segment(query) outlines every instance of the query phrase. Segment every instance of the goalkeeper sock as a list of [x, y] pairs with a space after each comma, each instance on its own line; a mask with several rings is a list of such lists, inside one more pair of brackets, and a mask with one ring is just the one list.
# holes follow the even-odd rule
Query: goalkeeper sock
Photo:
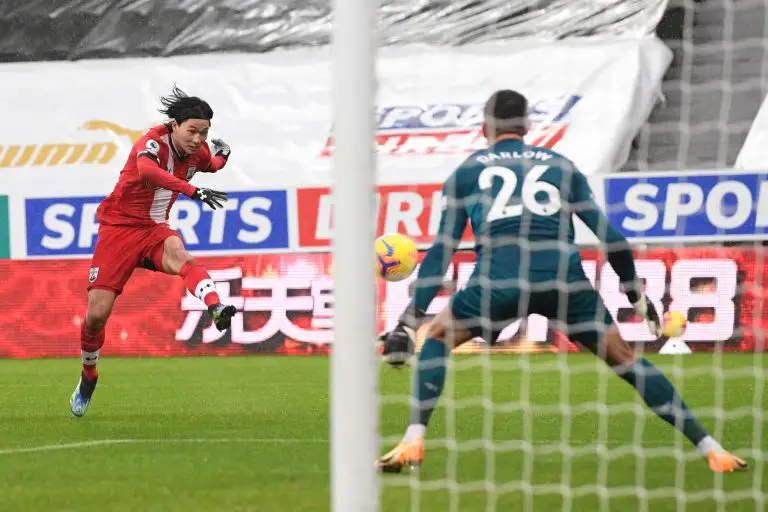
[[724, 452], [724, 449], [715, 439], [708, 435], [704, 438], [698, 443], [697, 448], [699, 452], [702, 457], [706, 458], [710, 451], [719, 452]]
[[444, 343], [433, 338], [428, 338], [424, 344], [419, 355], [414, 383], [412, 408], [411, 412], [410, 425], [427, 425], [444, 387], [446, 375], [447, 358], [450, 351]]
[[200, 300], [209, 308], [214, 305], [220, 303], [220, 299], [217, 293], [215, 285], [210, 276], [203, 266], [193, 261], [187, 261], [181, 268], [179, 272], [180, 277], [184, 279], [187, 289]]
[[415, 442], [419, 439], [423, 439], [426, 434], [426, 425], [420, 424], [410, 424], [407, 429], [404, 438], [405, 441], [411, 443]]
[[87, 321], [83, 321], [81, 325], [81, 354], [84, 377], [89, 380], [95, 380], [98, 376], [98, 371], [96, 366], [98, 362], [100, 354], [100, 350], [104, 344], [105, 336], [105, 328], [103, 327], [96, 331], [91, 330], [87, 325]]
[[665, 421], [680, 431], [697, 447], [702, 440], [708, 437], [706, 430], [693, 415], [685, 403], [675, 390], [671, 383], [662, 372], [646, 359], [642, 358], [629, 365], [614, 367], [616, 373], [635, 388], [652, 411]]

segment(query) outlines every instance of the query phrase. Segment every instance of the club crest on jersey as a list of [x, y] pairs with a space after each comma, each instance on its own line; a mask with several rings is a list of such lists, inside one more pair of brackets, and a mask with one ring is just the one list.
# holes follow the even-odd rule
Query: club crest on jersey
[[194, 176], [197, 171], [197, 169], [195, 166], [191, 166], [188, 168], [187, 175], [187, 180], [189, 180]]
[[146, 146], [147, 151], [152, 154], [156, 156], [158, 155], [160, 148], [160, 147], [157, 141], [151, 139], [147, 141]]
[[89, 283], [91, 283], [95, 282], [98, 276], [99, 271], [99, 267], [91, 267], [89, 271]]

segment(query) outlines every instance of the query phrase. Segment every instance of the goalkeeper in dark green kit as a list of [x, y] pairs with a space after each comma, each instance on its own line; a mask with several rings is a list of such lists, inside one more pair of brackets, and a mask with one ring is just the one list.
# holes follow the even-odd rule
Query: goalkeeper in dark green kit
[[715, 473], [747, 469], [746, 462], [724, 450], [693, 415], [667, 378], [651, 362], [639, 357], [621, 337], [609, 312], [585, 275], [574, 238], [573, 215], [578, 216], [602, 241], [609, 262], [619, 277], [626, 296], [654, 334], [661, 336], [661, 321], [651, 302], [646, 298], [636, 273], [631, 247], [595, 203], [587, 180], [568, 159], [546, 148], [527, 146], [523, 139], [528, 127], [526, 98], [515, 91], [503, 90], [494, 93], [485, 105], [483, 130], [490, 146], [469, 156], [445, 182], [443, 193], [445, 201], [437, 238], [420, 266], [413, 299], [394, 330], [383, 336], [383, 357], [391, 366], [402, 367], [414, 352], [415, 333], [423, 321], [428, 306], [437, 293], [468, 220], [475, 235], [477, 264], [466, 286], [454, 294], [448, 306], [428, 325], [427, 338], [418, 357], [410, 422], [402, 442], [376, 462], [381, 471], [398, 472], [404, 467], [422, 464], [427, 424], [445, 385], [447, 359], [452, 349], [477, 336], [493, 342], [510, 321], [539, 313], [554, 322], [554, 326], [604, 360], [618, 376], [634, 387], [655, 414], [682, 432], [693, 443]]

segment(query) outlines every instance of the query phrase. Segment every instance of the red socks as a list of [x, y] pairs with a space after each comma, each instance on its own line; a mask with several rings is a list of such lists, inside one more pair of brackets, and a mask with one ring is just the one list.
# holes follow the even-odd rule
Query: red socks
[[209, 307], [220, 302], [220, 299], [217, 293], [215, 285], [210, 276], [203, 266], [193, 261], [189, 261], [180, 268], [179, 274], [184, 280], [188, 290]]
[[[215, 285], [205, 268], [193, 261], [184, 264], [180, 270], [179, 275], [184, 279], [187, 289], [203, 302], [208, 307], [219, 303], [220, 299], [216, 291]], [[98, 377], [97, 365], [101, 349], [105, 340], [105, 331], [103, 327], [96, 331], [90, 330], [85, 319], [81, 325], [81, 351], [83, 370], [83, 374], [87, 380], [92, 380]]]
[[93, 380], [98, 377], [98, 371], [96, 365], [98, 362], [100, 351], [104, 343], [105, 337], [105, 330], [103, 327], [97, 331], [92, 331], [87, 325], [87, 323], [84, 319], [81, 325], [81, 353], [83, 368], [83, 373], [86, 379]]

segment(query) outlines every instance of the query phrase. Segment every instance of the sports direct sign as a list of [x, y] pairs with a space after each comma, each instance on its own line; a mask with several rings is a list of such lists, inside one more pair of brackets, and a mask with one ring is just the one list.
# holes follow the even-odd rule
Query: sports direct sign
[[[410, 105], [389, 106], [379, 109], [376, 142], [377, 154], [387, 156], [399, 156], [468, 153], [482, 149], [488, 145], [482, 131], [484, 104], [431, 104], [422, 106]], [[573, 109], [580, 100], [580, 96], [571, 94], [560, 97], [530, 98], [529, 113], [531, 127], [526, 139], [530, 144], [552, 148], [565, 136], [569, 126]], [[333, 155], [334, 139], [330, 135], [321, 154], [327, 157]]]
[[[592, 176], [588, 178], [597, 202], [605, 210], [609, 220], [633, 243], [659, 243], [713, 242], [768, 239], [768, 175], [748, 172], [712, 171], [695, 173], [634, 173]], [[255, 190], [230, 192], [224, 208], [214, 211], [198, 202], [181, 197], [171, 211], [170, 226], [179, 232], [187, 248], [197, 255], [210, 254], [298, 253], [330, 251], [334, 225], [334, 196], [328, 187], [308, 187], [279, 190]], [[68, 257], [88, 258], [93, 252], [98, 231], [95, 215], [101, 196], [72, 197], [53, 196], [8, 200], [11, 218], [16, 220], [9, 232], [11, 258]], [[437, 234], [443, 204], [442, 183], [415, 183], [378, 186], [375, 193], [376, 210], [375, 226], [377, 235], [396, 232], [409, 236], [422, 248], [428, 248]], [[575, 243], [592, 247], [597, 239], [577, 220], [575, 224]], [[462, 236], [463, 247], [470, 247], [475, 243], [468, 227]]]
[[[256, 352], [290, 354], [326, 353], [331, 345], [334, 307], [330, 254], [309, 253], [203, 257], [199, 259], [209, 270], [223, 301], [238, 308], [230, 330], [223, 333], [211, 327], [204, 305], [189, 294], [180, 278], [138, 269], [118, 302], [108, 325], [104, 355], [236, 355]], [[659, 249], [637, 254], [638, 272], [646, 280], [648, 297], [660, 312], [671, 308], [688, 316], [689, 326], [679, 341], [696, 350], [712, 350], [716, 344], [728, 350], [756, 350], [764, 346], [768, 320], [768, 302], [762, 285], [768, 278], [767, 255], [763, 249], [709, 248]], [[0, 318], [0, 357], [73, 357], [79, 355], [79, 326], [86, 308], [85, 293], [48, 294], [48, 290], [85, 290], [90, 263], [83, 260], [0, 261], [0, 272], [5, 277], [0, 299], [10, 303], [22, 293], [35, 301], [35, 309], [22, 308], [17, 315]], [[652, 350], [660, 348], [619, 290], [618, 278], [597, 253], [584, 252], [584, 270], [591, 281], [599, 283], [599, 291], [625, 338]], [[502, 333], [500, 350], [578, 350], [544, 318], [534, 315], [514, 323]], [[410, 280], [394, 283], [380, 283], [377, 292], [378, 330], [392, 327], [410, 299]], [[472, 252], [458, 253], [445, 278], [461, 287], [472, 273], [475, 264]], [[438, 295], [429, 311], [434, 314], [448, 303], [448, 292]], [[466, 345], [468, 351], [483, 347], [482, 342]], [[163, 311], [163, 315], [147, 317], [148, 311]], [[37, 286], [28, 287], [32, 278]]]
[[[169, 222], [172, 228], [178, 231], [189, 251], [223, 251], [287, 249], [289, 245], [287, 202], [287, 191], [231, 192], [224, 208], [213, 210], [199, 202], [182, 197], [171, 211]], [[99, 225], [96, 219], [96, 211], [103, 197], [53, 197], [27, 199], [25, 203], [26, 221], [26, 250], [28, 256], [90, 256], [94, 251]]]
[[[383, 186], [378, 188], [376, 195], [377, 214], [376, 229], [377, 234], [398, 232], [408, 235], [419, 245], [429, 245], [437, 233], [442, 210], [443, 200], [441, 185], [417, 185], [415, 186]], [[333, 231], [333, 195], [329, 189], [319, 188], [297, 190], [298, 217], [298, 239], [300, 247], [312, 249], [330, 247]], [[464, 241], [472, 241], [471, 231], [466, 229]]]
[[612, 224], [618, 228], [631, 240], [637, 242], [684, 242], [768, 239], [768, 173], [714, 171], [712, 172], [684, 173], [625, 174], [606, 176], [603, 182], [605, 210]]

